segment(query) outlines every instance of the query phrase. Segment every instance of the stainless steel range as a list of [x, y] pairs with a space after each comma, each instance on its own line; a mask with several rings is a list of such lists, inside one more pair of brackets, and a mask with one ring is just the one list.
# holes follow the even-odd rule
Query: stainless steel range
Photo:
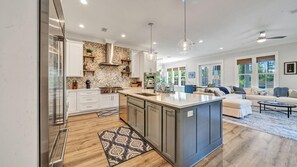
[[123, 90], [123, 88], [121, 87], [99, 87], [101, 94], [109, 94], [118, 93], [119, 90]]

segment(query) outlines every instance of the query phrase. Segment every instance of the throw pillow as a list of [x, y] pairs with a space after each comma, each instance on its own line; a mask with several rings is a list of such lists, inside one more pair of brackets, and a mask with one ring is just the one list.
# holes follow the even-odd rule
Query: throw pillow
[[268, 94], [269, 93], [265, 90], [259, 90], [258, 92], [257, 90], [257, 95], [267, 96]]
[[242, 88], [234, 86], [233, 88], [235, 93], [238, 94], [246, 94], [245, 90]]
[[297, 90], [291, 90], [291, 93], [290, 91], [289, 97], [296, 98], [297, 98]]
[[219, 90], [222, 91], [226, 94], [230, 94], [230, 91], [226, 88], [228, 87], [224, 87], [222, 86], [217, 88], [221, 89]]
[[220, 97], [225, 95], [226, 94], [222, 91], [215, 90], [214, 92], [215, 96], [219, 96]]
[[233, 86], [228, 86], [230, 90], [230, 93], [234, 93], [234, 91]]

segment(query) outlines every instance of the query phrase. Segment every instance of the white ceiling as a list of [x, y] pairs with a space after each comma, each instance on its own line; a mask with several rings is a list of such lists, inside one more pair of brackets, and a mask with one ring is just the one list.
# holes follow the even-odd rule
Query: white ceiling
[[[146, 50], [150, 47], [148, 22], [154, 22], [154, 39], [158, 44], [153, 47], [159, 52], [158, 57], [163, 59], [164, 63], [196, 56], [204, 56], [233, 50], [264, 47], [297, 41], [297, 13], [291, 12], [297, 9], [297, 0], [189, 0], [188, 7], [188, 38], [197, 43], [188, 55], [181, 55], [176, 44], [182, 39], [183, 33], [183, 5], [181, 0], [87, 0], [89, 5], [82, 5], [79, 0], [63, 0], [63, 6], [67, 33], [71, 36], [85, 40], [93, 39], [99, 41], [105, 39], [111, 39], [117, 41], [117, 45]], [[262, 44], [256, 42], [259, 32], [265, 30], [268, 37], [273, 36], [286, 35], [287, 38], [276, 40], [270, 40]], [[100, 31], [102, 27], [106, 27], [109, 31], [105, 32]], [[79, 28], [78, 24], [85, 24], [85, 29]], [[201, 38], [205, 42], [201, 44], [197, 44]], [[126, 39], [121, 38], [122, 33], [126, 34]], [[225, 48], [222, 50], [218, 49], [221, 47]]]

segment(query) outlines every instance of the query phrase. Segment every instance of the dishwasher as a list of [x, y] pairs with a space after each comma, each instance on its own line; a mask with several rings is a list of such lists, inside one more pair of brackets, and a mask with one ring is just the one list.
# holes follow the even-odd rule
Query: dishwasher
[[126, 123], [128, 123], [128, 106], [127, 99], [127, 95], [120, 93], [119, 94], [119, 113], [120, 119], [121, 119]]

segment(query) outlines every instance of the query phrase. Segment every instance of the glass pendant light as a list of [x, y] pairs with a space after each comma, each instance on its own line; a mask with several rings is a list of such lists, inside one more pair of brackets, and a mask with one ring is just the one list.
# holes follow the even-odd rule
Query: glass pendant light
[[184, 37], [178, 44], [179, 48], [181, 52], [181, 53], [185, 54], [189, 52], [193, 43], [190, 39], [187, 38], [187, 0], [183, 0], [184, 6]]
[[148, 57], [149, 62], [150, 61], [154, 61], [155, 57], [154, 53], [153, 52], [153, 35], [152, 31], [154, 31], [152, 29], [153, 23], [149, 23], [148, 25], [150, 26], [150, 49]]

